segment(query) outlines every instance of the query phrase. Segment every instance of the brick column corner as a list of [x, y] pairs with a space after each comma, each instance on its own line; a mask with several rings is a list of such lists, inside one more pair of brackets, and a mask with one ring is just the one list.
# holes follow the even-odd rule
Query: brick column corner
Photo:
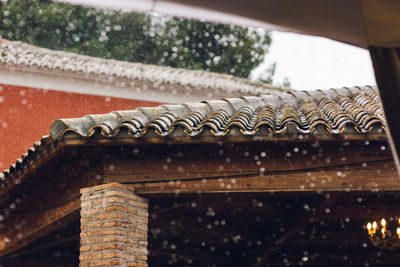
[[80, 267], [111, 266], [128, 266], [147, 267], [148, 223], [148, 200], [133, 194], [133, 191], [129, 190], [129, 186], [116, 183], [110, 183], [81, 190], [81, 231], [80, 238], [81, 242], [80, 251]]

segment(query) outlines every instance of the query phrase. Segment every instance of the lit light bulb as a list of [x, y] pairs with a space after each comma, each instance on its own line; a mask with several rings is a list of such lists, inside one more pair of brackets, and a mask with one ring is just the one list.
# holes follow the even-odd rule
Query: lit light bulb
[[372, 229], [373, 227], [372, 232], [372, 234], [375, 234], [377, 229], [377, 223], [375, 220], [372, 224]]
[[398, 227], [396, 231], [397, 234], [399, 239], [400, 239], [400, 227]]
[[[372, 230], [372, 226], [370, 222], [368, 222], [367, 226], [368, 234], [372, 236], [373, 235]], [[398, 229], [400, 229], [399, 227]]]
[[382, 233], [382, 237], [385, 238], [386, 226], [387, 222], [386, 221], [383, 217], [381, 220], [382, 230], [381, 229]]

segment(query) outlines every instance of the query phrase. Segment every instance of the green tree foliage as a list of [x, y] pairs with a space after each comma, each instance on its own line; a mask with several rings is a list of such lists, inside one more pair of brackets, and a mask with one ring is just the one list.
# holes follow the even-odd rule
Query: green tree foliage
[[[190, 69], [197, 69], [230, 74], [240, 77], [248, 77], [251, 71], [262, 62], [270, 44], [271, 40], [267, 32], [220, 24], [141, 14], [111, 11], [40, 0], [1, 0], [0, 15], [0, 36], [10, 40], [17, 40], [52, 49], [69, 51], [97, 57], [143, 63], [169, 66]], [[269, 82], [271, 77], [267, 77]]]

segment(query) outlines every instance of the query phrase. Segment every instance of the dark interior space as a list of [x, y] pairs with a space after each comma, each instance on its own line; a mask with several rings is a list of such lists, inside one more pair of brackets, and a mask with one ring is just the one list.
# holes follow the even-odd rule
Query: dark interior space
[[284, 193], [241, 195], [228, 194], [224, 195], [201, 195], [189, 197], [186, 196], [152, 199], [150, 226], [150, 266], [163, 266], [167, 263], [174, 266], [377, 266], [394, 266], [398, 264], [398, 252], [380, 249], [373, 246], [370, 241], [365, 227], [367, 220], [378, 220], [383, 217], [397, 227], [398, 208], [394, 205], [400, 200], [396, 194], [367, 192], [359, 193], [321, 193], [303, 194]]
[[[398, 205], [399, 197], [396, 193], [362, 192], [322, 192], [318, 193], [279, 193], [171, 195], [152, 196], [150, 200], [149, 241], [149, 266], [326, 266], [398, 266], [398, 252], [377, 248], [370, 242], [365, 225], [370, 220], [378, 220], [384, 217], [388, 222], [388, 228], [397, 226], [399, 210]], [[80, 221], [74, 221], [66, 226], [10, 255], [2, 261], [3, 266], [78, 266]]]

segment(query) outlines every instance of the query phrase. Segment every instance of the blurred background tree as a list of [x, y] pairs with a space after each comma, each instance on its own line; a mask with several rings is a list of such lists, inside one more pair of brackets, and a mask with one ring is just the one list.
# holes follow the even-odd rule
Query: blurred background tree
[[[16, 40], [56, 50], [63, 50], [102, 58], [169, 66], [190, 69], [203, 70], [229, 74], [239, 77], [248, 78], [252, 70], [262, 63], [270, 45], [271, 41], [269, 33], [265, 31], [215, 23], [203, 22], [153, 15], [122, 12], [98, 9], [40, 0], [0, 0], [0, 36], [5, 39]], [[271, 64], [264, 73], [261, 81], [272, 82], [275, 64]]]

